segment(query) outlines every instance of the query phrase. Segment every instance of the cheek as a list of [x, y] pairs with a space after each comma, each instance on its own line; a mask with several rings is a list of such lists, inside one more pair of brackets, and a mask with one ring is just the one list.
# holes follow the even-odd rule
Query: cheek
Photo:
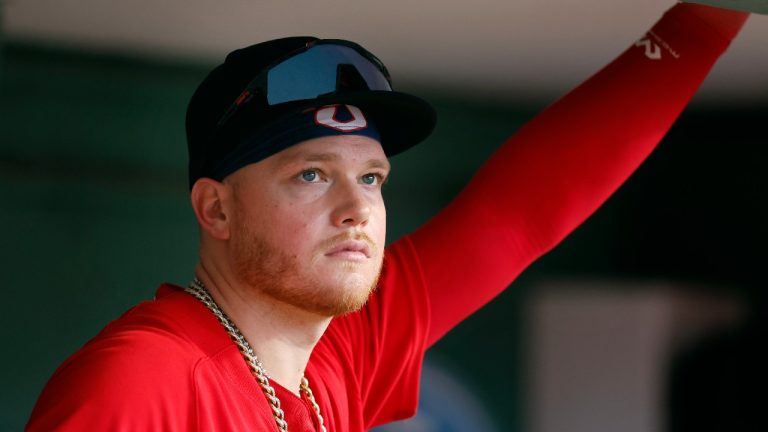
[[378, 205], [374, 206], [374, 212], [373, 210], [374, 217], [372, 220], [373, 227], [370, 227], [371, 235], [375, 237], [377, 244], [382, 245], [384, 244], [386, 235], [386, 209], [382, 201]]
[[293, 256], [305, 249], [309, 249], [313, 240], [322, 235], [321, 226], [319, 222], [322, 216], [319, 210], [313, 211], [303, 206], [287, 203], [282, 205], [273, 207], [269, 220], [269, 226], [266, 231], [268, 232], [272, 244], [278, 245], [284, 249], [288, 253]]

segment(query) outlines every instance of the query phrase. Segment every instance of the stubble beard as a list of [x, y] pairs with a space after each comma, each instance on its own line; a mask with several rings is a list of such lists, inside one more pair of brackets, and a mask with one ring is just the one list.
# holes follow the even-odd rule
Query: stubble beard
[[356, 263], [343, 263], [338, 270], [340, 278], [334, 282], [321, 281], [302, 272], [297, 262], [285, 253], [258, 235], [245, 224], [240, 223], [232, 236], [235, 270], [242, 281], [254, 289], [277, 300], [291, 305], [297, 308], [323, 316], [340, 316], [357, 311], [362, 308], [377, 285], [382, 265], [381, 255], [372, 281], [367, 281], [360, 277], [343, 277], [360, 269]]

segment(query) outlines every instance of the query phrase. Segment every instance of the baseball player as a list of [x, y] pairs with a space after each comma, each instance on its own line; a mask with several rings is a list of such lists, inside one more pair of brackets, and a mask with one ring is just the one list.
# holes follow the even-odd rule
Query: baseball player
[[189, 287], [161, 284], [154, 299], [135, 306], [103, 330], [58, 368], [41, 394], [27, 427], [30, 431], [73, 430], [172, 430], [361, 431], [415, 414], [421, 364], [425, 351], [448, 331], [503, 290], [527, 265], [557, 244], [601, 205], [655, 148], [749, 14], [700, 5], [679, 4], [671, 8], [652, 29], [605, 68], [545, 110], [504, 143], [453, 202], [422, 227], [384, 249], [386, 216], [380, 188], [391, 172], [388, 158], [424, 140], [435, 126], [435, 113], [424, 100], [392, 90], [388, 71], [378, 59], [354, 42], [300, 37], [272, 40], [235, 51], [203, 81], [190, 101], [187, 114], [190, 198], [200, 232], [199, 260]]

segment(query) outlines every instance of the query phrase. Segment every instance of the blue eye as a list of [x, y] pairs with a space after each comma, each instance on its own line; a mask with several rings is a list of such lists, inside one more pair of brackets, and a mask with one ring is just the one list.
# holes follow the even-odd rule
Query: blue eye
[[377, 184], [378, 178], [379, 177], [375, 174], [370, 173], [368, 174], [363, 175], [361, 180], [363, 184], [372, 185]]
[[317, 171], [313, 170], [302, 171], [301, 176], [302, 180], [306, 181], [307, 182], [315, 182], [318, 178], [319, 177]]

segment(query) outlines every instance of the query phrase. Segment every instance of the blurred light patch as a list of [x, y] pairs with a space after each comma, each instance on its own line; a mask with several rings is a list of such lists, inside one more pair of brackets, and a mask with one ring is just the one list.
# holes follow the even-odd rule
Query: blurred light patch
[[670, 370], [676, 355], [711, 334], [733, 328], [742, 322], [746, 312], [741, 299], [731, 296], [708, 294], [706, 287], [693, 287], [663, 282], [642, 282], [629, 280], [601, 281], [560, 282], [544, 284], [531, 299], [527, 320], [528, 336], [526, 376], [528, 380], [528, 423], [530, 432], [582, 432], [605, 431], [642, 432], [663, 430], [669, 415], [667, 406]]
[[488, 408], [483, 405], [475, 391], [463, 381], [457, 372], [433, 360], [427, 359], [423, 366], [418, 414], [409, 420], [393, 423], [372, 429], [373, 432], [461, 432], [474, 431], [493, 432], [498, 431], [490, 415]]

